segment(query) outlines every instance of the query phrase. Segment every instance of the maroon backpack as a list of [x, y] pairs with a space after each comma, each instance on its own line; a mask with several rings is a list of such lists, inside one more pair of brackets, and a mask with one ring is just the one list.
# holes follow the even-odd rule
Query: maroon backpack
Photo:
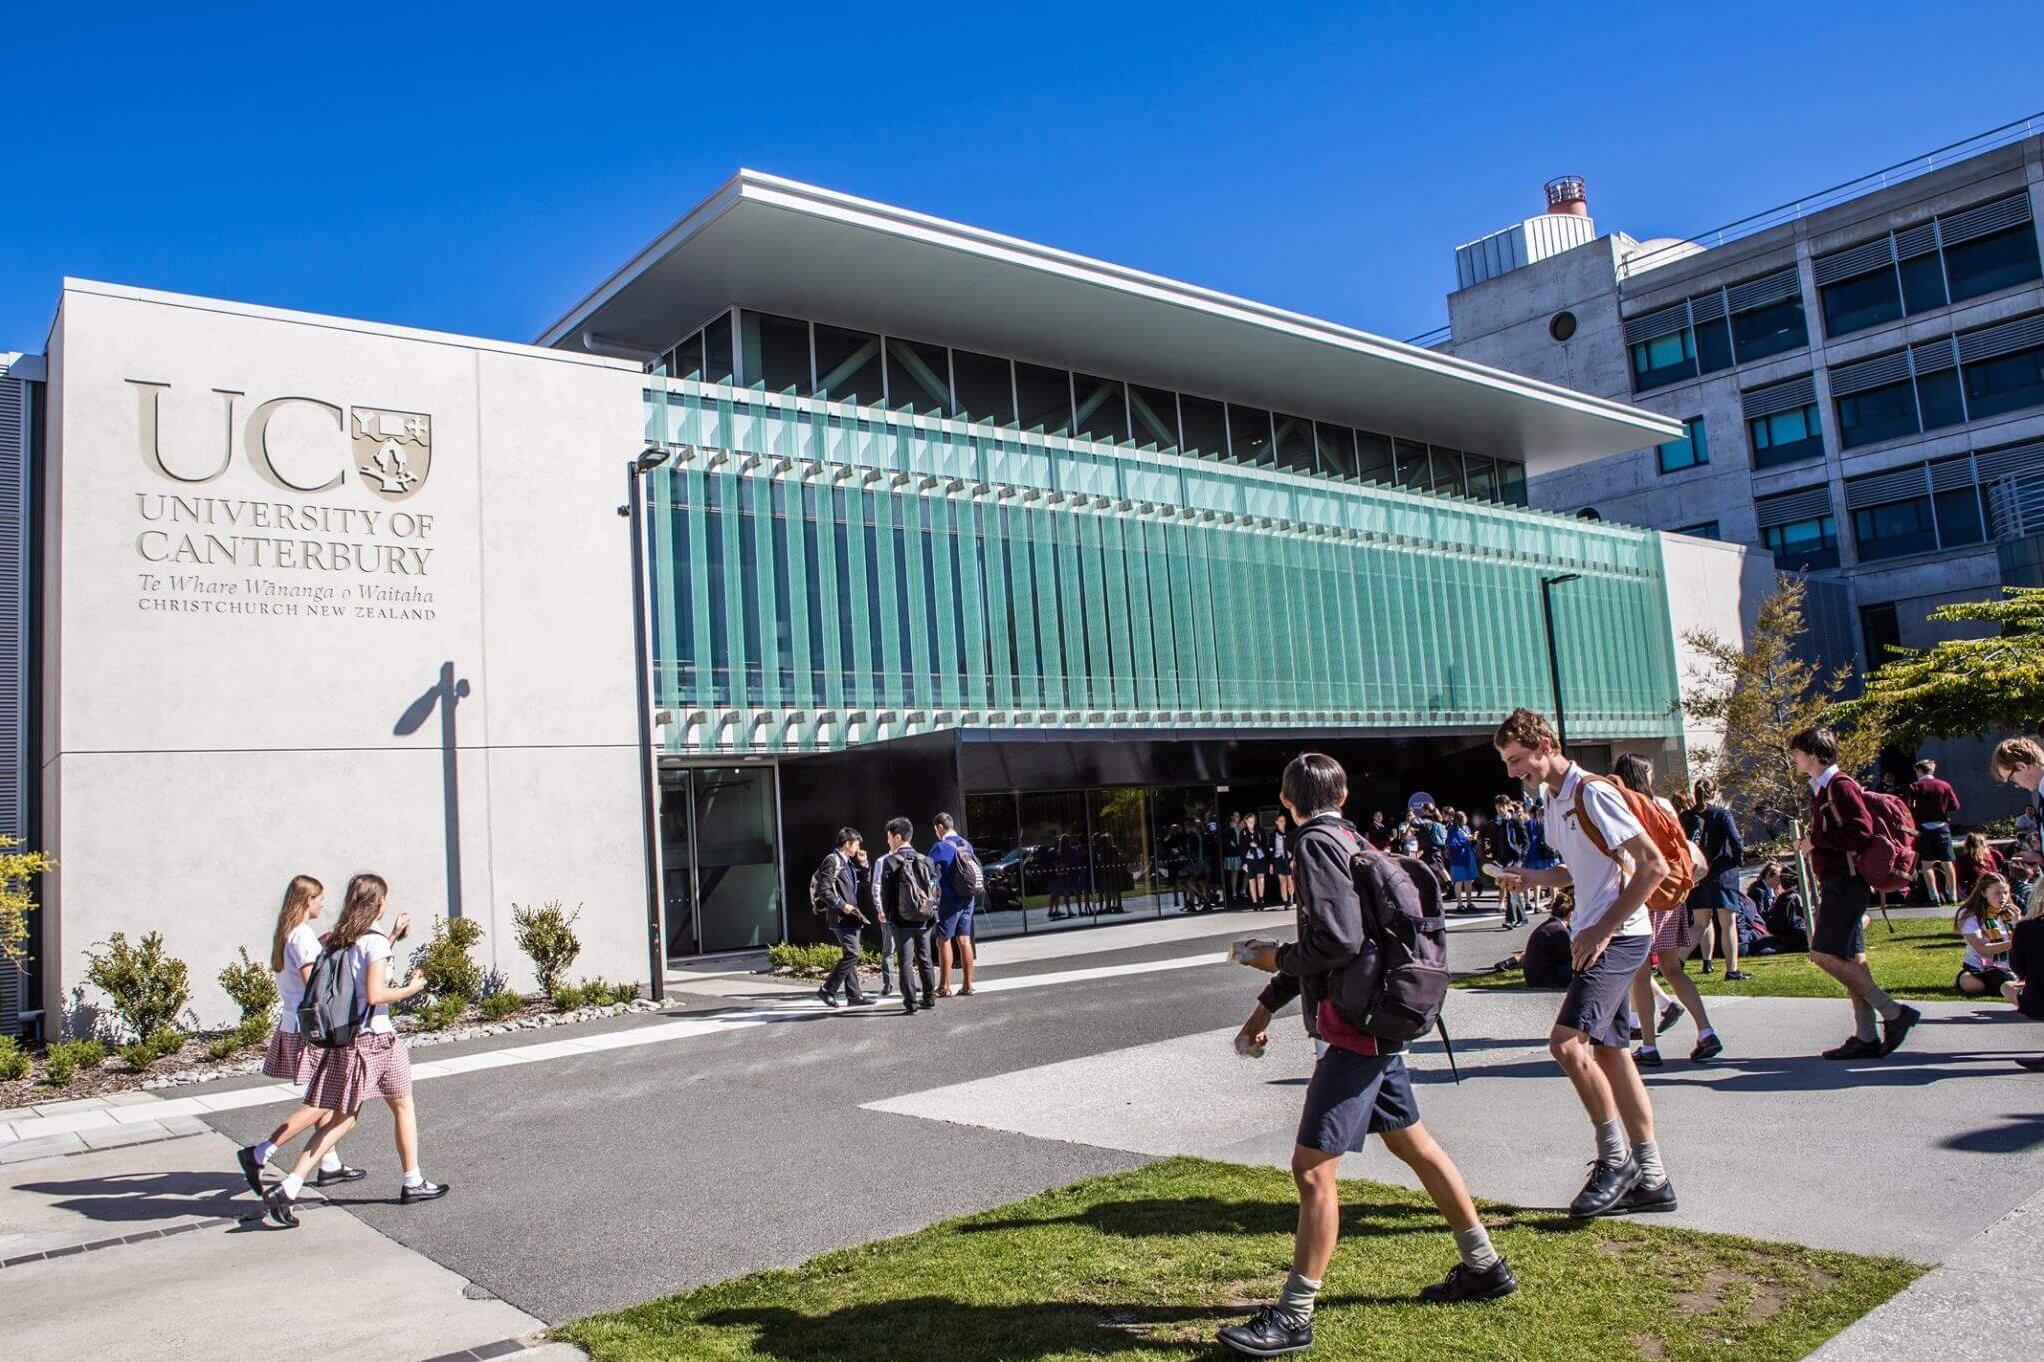
[[1856, 856], [1854, 869], [1877, 892], [1902, 893], [1911, 889], [1919, 859], [1913, 845], [1918, 831], [1906, 802], [1896, 795], [1862, 788], [1862, 795], [1872, 817], [1875, 831], [1868, 843]]

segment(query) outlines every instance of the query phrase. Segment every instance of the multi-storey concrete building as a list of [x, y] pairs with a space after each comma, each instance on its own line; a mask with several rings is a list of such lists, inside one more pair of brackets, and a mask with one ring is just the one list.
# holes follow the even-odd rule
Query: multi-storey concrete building
[[[2001, 584], [2038, 585], [2044, 518], [2044, 281], [2037, 233], [2044, 202], [2044, 117], [2013, 125], [1692, 240], [1596, 232], [1579, 178], [1551, 182], [1547, 212], [1457, 250], [1459, 289], [1449, 296], [1449, 353], [1589, 392], [1632, 401], [1685, 424], [1683, 438], [1532, 476], [1532, 505], [1764, 548], [1781, 568], [1810, 572], [1823, 651], [1871, 668], [1894, 646], [1918, 647], [1950, 634], [1925, 617], [1940, 604], [1992, 596]], [[1979, 744], [1961, 741], [1936, 747], [1977, 817], [2013, 810], [1982, 776]]]

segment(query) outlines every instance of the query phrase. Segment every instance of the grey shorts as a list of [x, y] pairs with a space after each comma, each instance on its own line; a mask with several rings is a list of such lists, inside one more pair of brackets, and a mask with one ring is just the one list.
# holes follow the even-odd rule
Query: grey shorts
[[1629, 992], [1632, 981], [1650, 954], [1652, 943], [1651, 935], [1614, 936], [1594, 964], [1573, 976], [1555, 1024], [1584, 1033], [1597, 1046], [1623, 1049], [1630, 1045], [1633, 1020]]

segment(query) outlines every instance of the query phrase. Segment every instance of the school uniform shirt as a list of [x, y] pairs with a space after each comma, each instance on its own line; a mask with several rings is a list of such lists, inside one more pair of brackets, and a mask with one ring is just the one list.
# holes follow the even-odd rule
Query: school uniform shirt
[[301, 971], [317, 959], [322, 950], [319, 936], [308, 923], [300, 923], [287, 937], [284, 950], [285, 968], [277, 973], [276, 982], [280, 997], [280, 1013], [277, 1030], [287, 1034], [298, 1034], [300, 1030], [297, 1014], [307, 988]]
[[1907, 789], [1905, 798], [1918, 829], [1948, 830], [1950, 816], [1961, 806], [1954, 787], [1933, 775], [1915, 780]]
[[[1645, 833], [1618, 791], [1606, 782], [1587, 779], [1582, 766], [1572, 763], [1556, 796], [1550, 803], [1544, 831], [1547, 842], [1571, 871], [1577, 904], [1569, 924], [1572, 938], [1601, 923], [1614, 908], [1633, 869], [1629, 854], [1616, 849], [1623, 843]], [[1652, 935], [1649, 916], [1642, 904], [1613, 931], [1612, 937]], [[1614, 855], [1603, 854], [1583, 826], [1586, 818]]]
[[1852, 869], [1848, 857], [1863, 851], [1872, 838], [1875, 825], [1858, 783], [1833, 764], [1811, 780], [1811, 809], [1809, 838], [1813, 846], [1812, 861], [1819, 878], [1832, 879], [1846, 877]]
[[1570, 937], [1568, 924], [1550, 915], [1531, 933], [1521, 955], [1521, 966], [1527, 986], [1540, 988], [1567, 987], [1572, 974], [1572, 956], [1569, 944]]
[[[370, 932], [360, 938], [348, 948], [347, 956], [353, 987], [352, 1011], [358, 1016], [367, 1004], [367, 983], [373, 970], [385, 970], [393, 951], [390, 939], [380, 932]], [[364, 1030], [371, 1033], [388, 1033], [394, 1030], [387, 1005], [379, 1005], [371, 1009], [369, 1020]]]
[[[1957, 929], [1963, 938], [1986, 935], [1984, 925], [1978, 914], [1966, 914], [1959, 917], [1956, 924]], [[1979, 970], [1987, 967], [1988, 961], [1981, 956], [1968, 938], [1963, 961], [1964, 968]], [[1994, 962], [1997, 967], [2001, 966], [2002, 958], [1998, 957]]]
[[953, 869], [960, 850], [973, 851], [971, 844], [954, 830], [937, 841], [929, 854], [936, 871], [939, 894], [939, 911], [947, 915], [960, 911], [969, 906], [970, 900], [955, 889], [953, 883]]

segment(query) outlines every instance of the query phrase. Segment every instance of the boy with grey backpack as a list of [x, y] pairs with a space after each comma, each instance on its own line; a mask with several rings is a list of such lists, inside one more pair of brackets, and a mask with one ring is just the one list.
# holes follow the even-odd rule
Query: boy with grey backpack
[[891, 928], [894, 945], [893, 960], [882, 959], [883, 981], [891, 965], [898, 970], [905, 1014], [910, 1015], [934, 1007], [935, 986], [930, 947], [931, 932], [938, 915], [941, 895], [935, 862], [915, 850], [911, 841], [913, 826], [909, 818], [895, 817], [886, 824], [885, 831], [889, 849], [876, 866], [871, 881], [870, 902], [875, 918]]

